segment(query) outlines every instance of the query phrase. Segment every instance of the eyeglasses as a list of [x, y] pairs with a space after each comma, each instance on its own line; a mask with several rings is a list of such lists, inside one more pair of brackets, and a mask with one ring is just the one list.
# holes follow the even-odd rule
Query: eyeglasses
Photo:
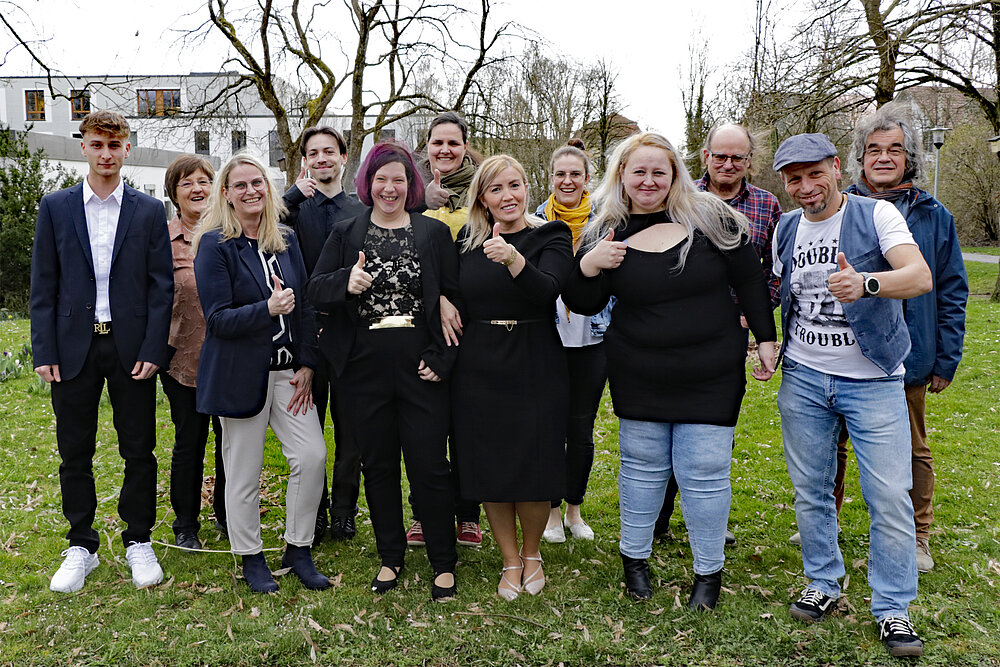
[[864, 154], [867, 157], [879, 158], [884, 153], [890, 157], [895, 158], [901, 157], [905, 155], [905, 149], [901, 146], [891, 146], [887, 148], [883, 148], [874, 146], [870, 146], [865, 149]]
[[252, 188], [255, 192], [264, 189], [265, 183], [263, 179], [259, 178], [248, 182], [240, 182], [229, 185], [228, 188], [238, 194], [244, 193], [248, 188]]
[[720, 166], [724, 165], [727, 161], [731, 161], [734, 166], [740, 166], [746, 163], [750, 156], [749, 154], [745, 155], [741, 154], [732, 154], [732, 155], [721, 153], [710, 152], [710, 155], [715, 165]]

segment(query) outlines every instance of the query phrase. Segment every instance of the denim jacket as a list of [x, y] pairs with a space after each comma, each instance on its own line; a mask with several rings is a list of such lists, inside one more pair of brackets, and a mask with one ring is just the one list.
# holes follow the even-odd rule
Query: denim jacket
[[[862, 354], [888, 375], [892, 373], [906, 358], [910, 349], [910, 341], [903, 317], [902, 300], [887, 298], [863, 298], [851, 303], [843, 303], [844, 313], [858, 341]], [[891, 266], [881, 253], [873, 216], [876, 200], [848, 194], [840, 236], [839, 250], [845, 253], [847, 261], [859, 272], [876, 272], [892, 270]], [[782, 264], [781, 286], [782, 338], [788, 340], [792, 300], [790, 289], [790, 278], [795, 240], [802, 213], [801, 208], [782, 216], [776, 229], [774, 240], [777, 255]]]
[[[953, 217], [947, 209], [930, 194], [914, 187], [910, 196], [894, 203], [907, 222], [909, 228], [933, 275], [933, 288], [931, 292], [904, 301], [904, 315], [912, 346], [910, 353], [906, 358], [904, 385], [924, 385], [933, 374], [952, 381], [962, 356], [965, 327], [965, 314], [969, 291], [964, 263]], [[846, 189], [850, 194], [859, 194], [856, 186], [852, 185]]]

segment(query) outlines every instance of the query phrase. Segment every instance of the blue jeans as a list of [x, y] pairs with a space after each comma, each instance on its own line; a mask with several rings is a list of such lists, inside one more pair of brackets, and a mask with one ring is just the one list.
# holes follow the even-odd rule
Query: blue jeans
[[681, 491], [683, 513], [693, 554], [693, 568], [696, 574], [713, 574], [723, 568], [725, 534], [731, 502], [730, 465], [734, 428], [704, 424], [646, 422], [621, 419], [619, 433], [621, 460], [619, 487], [621, 526], [620, 552], [628, 557], [645, 559], [651, 555], [654, 525], [662, 505], [667, 481], [674, 475]]
[[862, 493], [870, 513], [870, 545], [868, 561], [868, 581], [872, 590], [871, 609], [878, 620], [888, 616], [907, 616], [908, 605], [917, 595], [917, 574], [915, 556], [915, 532], [911, 499], [910, 432], [902, 377], [860, 380], [825, 374], [786, 358], [782, 365], [782, 381], [777, 400], [780, 413], [786, 463], [795, 491], [795, 505], [805, 576], [811, 580], [810, 586], [836, 598], [840, 593], [839, 579], [846, 573], [838, 542], [838, 525], [833, 492], [836, 469], [836, 449], [841, 417], [845, 420], [857, 459]]

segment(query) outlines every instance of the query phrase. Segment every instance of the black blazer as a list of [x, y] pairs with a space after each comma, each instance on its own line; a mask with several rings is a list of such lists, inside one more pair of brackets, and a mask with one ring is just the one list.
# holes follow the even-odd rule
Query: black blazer
[[[35, 233], [31, 272], [30, 305], [32, 351], [35, 366], [59, 364], [61, 380], [71, 380], [81, 372], [92, 340], [96, 301], [96, 278], [83, 200], [83, 187], [82, 183], [45, 196], [40, 203]], [[138, 361], [151, 362], [164, 369], [169, 360], [167, 343], [173, 299], [173, 266], [164, 208], [161, 202], [125, 185], [111, 261], [109, 296], [115, 344], [122, 364], [129, 373]]]
[[[372, 209], [368, 208], [360, 216], [337, 223], [326, 243], [307, 286], [306, 294], [317, 310], [326, 314], [320, 316], [321, 333], [318, 346], [330, 362], [335, 378], [343, 372], [354, 342], [358, 318], [356, 297], [346, 291], [352, 265], [356, 265], [371, 219]], [[421, 355], [422, 360], [443, 379], [447, 379], [454, 364], [458, 348], [446, 345], [440, 323], [439, 297], [443, 294], [454, 302], [458, 297], [458, 258], [449, 227], [441, 222], [411, 211], [410, 220], [420, 264], [424, 309], [431, 342]]]
[[[229, 417], [244, 418], [258, 414], [265, 404], [271, 356], [274, 319], [268, 312], [267, 301], [273, 289], [270, 276], [266, 276], [258, 254], [244, 236], [223, 240], [220, 230], [212, 230], [202, 235], [194, 262], [198, 293], [206, 321], [206, 335], [198, 366], [196, 406], [199, 413]], [[295, 235], [286, 228], [287, 251], [275, 254], [286, 286], [296, 293], [296, 306], [289, 318], [293, 352], [297, 365], [315, 368], [317, 358], [314, 310], [303, 296], [307, 275]]]

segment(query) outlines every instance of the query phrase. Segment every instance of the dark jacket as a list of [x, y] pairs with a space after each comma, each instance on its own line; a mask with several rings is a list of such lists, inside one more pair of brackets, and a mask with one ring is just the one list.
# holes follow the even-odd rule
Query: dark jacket
[[[62, 381], [71, 380], [81, 372], [92, 340], [96, 300], [96, 279], [83, 199], [83, 187], [82, 183], [45, 196], [40, 203], [35, 234], [31, 272], [30, 307], [32, 352], [35, 366], [58, 364]], [[113, 249], [109, 286], [109, 300], [113, 320], [112, 333], [122, 366], [130, 373], [137, 361], [151, 362], [164, 369], [169, 361], [167, 344], [173, 300], [173, 267], [164, 208], [161, 202], [125, 185]]]
[[[358, 323], [357, 299], [346, 291], [351, 267], [356, 264], [371, 220], [372, 208], [355, 218], [337, 223], [325, 245], [306, 290], [306, 295], [316, 309], [326, 314], [321, 317], [319, 347], [330, 363], [336, 378], [342, 373], [352, 348]], [[448, 226], [441, 222], [411, 211], [410, 220], [420, 264], [424, 312], [432, 343], [420, 354], [422, 359], [441, 379], [447, 379], [456, 358], [457, 347], [446, 345], [440, 324], [439, 297], [443, 294], [453, 302], [457, 302], [458, 284], [458, 267], [457, 252]]]
[[[268, 312], [267, 301], [272, 291], [271, 279], [265, 275], [258, 253], [248, 242], [245, 236], [224, 240], [219, 230], [211, 230], [201, 238], [194, 264], [199, 295], [207, 326], [206, 336], [199, 362], [197, 384], [197, 410], [204, 414], [241, 418], [257, 415], [264, 406], [268, 387], [274, 320]], [[314, 312], [304, 295], [307, 276], [296, 237], [289, 231], [286, 237], [288, 249], [276, 255], [286, 288], [294, 289], [297, 304], [289, 317], [292, 349], [297, 366], [315, 367], [317, 355]]]
[[358, 200], [342, 191], [330, 199], [317, 190], [313, 197], [307, 198], [294, 184], [284, 194], [283, 199], [288, 211], [282, 222], [295, 230], [307, 272], [311, 275], [324, 245], [336, 222], [354, 217], [364, 212], [364, 207]]
[[[961, 360], [965, 330], [965, 314], [969, 291], [964, 263], [953, 217], [947, 209], [929, 193], [914, 187], [911, 196], [894, 203], [906, 220], [909, 228], [932, 273], [933, 289], [928, 293], [904, 301], [904, 315], [911, 342], [911, 350], [904, 362], [905, 368], [904, 385], [919, 385], [927, 383], [933, 374], [951, 381]], [[852, 194], [860, 194], [856, 186], [852, 184], [846, 191]]]

